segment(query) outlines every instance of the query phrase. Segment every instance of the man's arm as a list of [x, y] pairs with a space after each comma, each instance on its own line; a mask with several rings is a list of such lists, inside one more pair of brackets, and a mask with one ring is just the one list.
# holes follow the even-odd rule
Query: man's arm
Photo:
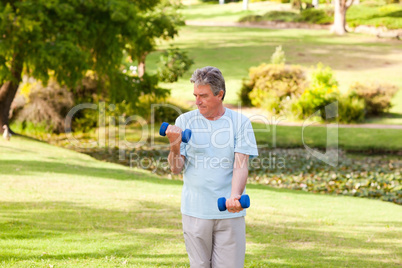
[[231, 197], [226, 201], [226, 206], [229, 212], [239, 212], [243, 210], [239, 201], [240, 197], [244, 190], [247, 182], [248, 174], [248, 165], [249, 155], [244, 154], [240, 153], [235, 153], [235, 159], [233, 172], [232, 183]]
[[179, 174], [183, 169], [185, 161], [185, 157], [181, 155], [180, 151], [181, 137], [182, 129], [176, 126], [169, 125], [166, 131], [166, 136], [168, 137], [170, 144], [170, 152], [168, 156], [168, 162], [170, 166], [170, 168], [173, 174]]

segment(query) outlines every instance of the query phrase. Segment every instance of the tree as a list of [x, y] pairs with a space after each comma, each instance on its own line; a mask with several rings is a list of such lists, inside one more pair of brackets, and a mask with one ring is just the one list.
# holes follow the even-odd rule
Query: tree
[[161, 39], [167, 40], [173, 38], [178, 34], [178, 27], [185, 24], [179, 13], [177, 11], [180, 5], [170, 1], [171, 0], [162, 0], [160, 4], [155, 7], [155, 9], [150, 10], [142, 15], [138, 28], [137, 38], [133, 46], [128, 46], [127, 50], [133, 60], [136, 60], [138, 65], [138, 76], [142, 77], [145, 73], [146, 66], [145, 61], [148, 54], [156, 49], [156, 40]]
[[92, 1], [58, 0], [53, 1], [43, 0], [11, 0], [9, 1], [0, 1], [0, 126], [8, 125], [10, 107], [22, 78], [23, 72], [46, 83], [51, 75], [61, 84], [72, 86], [81, 80], [86, 70], [92, 69], [99, 74], [109, 77], [111, 82], [118, 71], [124, 50], [127, 46], [134, 47], [139, 37], [139, 25], [141, 25], [142, 14], [150, 11], [161, 1], [157, 0], [107, 0]]
[[331, 30], [334, 34], [335, 33], [339, 35], [342, 35], [346, 33], [346, 12], [349, 7], [353, 4], [353, 0], [334, 0], [334, 23]]

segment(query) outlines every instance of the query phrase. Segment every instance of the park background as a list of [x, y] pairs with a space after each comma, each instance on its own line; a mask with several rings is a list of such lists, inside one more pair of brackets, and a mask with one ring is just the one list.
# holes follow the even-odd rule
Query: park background
[[[0, 267], [189, 267], [182, 234], [180, 208], [181, 176], [172, 176], [166, 164], [167, 141], [157, 133], [162, 120], [173, 123], [178, 114], [174, 107], [184, 112], [195, 108], [190, 79], [193, 70], [209, 65], [218, 67], [225, 77], [227, 90], [225, 106], [240, 110], [248, 116], [261, 115], [270, 122], [255, 121], [256, 137], [260, 148], [260, 162], [250, 168], [247, 192], [251, 197], [251, 206], [247, 213], [247, 238], [246, 267], [397, 267], [401, 265], [402, 193], [401, 165], [402, 143], [402, 5], [396, 1], [362, 1], [346, 10], [347, 33], [331, 32], [334, 15], [334, 5], [322, 0], [316, 8], [308, 1], [249, 1], [246, 11], [242, 2], [194, 1], [154, 1], [130, 1], [88, 2], [83, 7], [72, 1], [36, 1], [2, 1], [1, 8], [0, 76], [2, 80], [0, 94], [1, 125], [6, 124], [14, 132], [9, 140], [1, 139], [0, 147]], [[337, 164], [332, 166], [312, 156], [305, 147], [324, 153], [337, 145]], [[333, 120], [321, 116], [309, 117], [334, 101], [338, 102], [338, 117]], [[16, 93], [4, 119], [4, 95], [14, 86]], [[71, 119], [72, 126], [65, 125], [68, 112], [84, 103], [92, 103], [91, 108], [79, 110]], [[328, 145], [327, 124], [337, 125], [338, 140]], [[13, 81], [14, 70], [19, 70], [20, 78]], [[309, 120], [315, 124], [303, 127]]]

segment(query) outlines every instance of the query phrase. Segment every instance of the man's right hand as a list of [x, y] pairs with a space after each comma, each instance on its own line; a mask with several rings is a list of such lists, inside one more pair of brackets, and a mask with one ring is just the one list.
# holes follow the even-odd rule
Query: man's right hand
[[168, 137], [170, 144], [170, 146], [176, 146], [180, 147], [182, 136], [182, 130], [180, 127], [173, 125], [169, 125], [166, 130], [166, 136]]

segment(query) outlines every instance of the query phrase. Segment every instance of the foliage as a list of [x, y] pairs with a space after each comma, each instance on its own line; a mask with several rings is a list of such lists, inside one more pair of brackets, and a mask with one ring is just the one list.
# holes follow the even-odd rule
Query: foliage
[[282, 46], [278, 46], [277, 48], [276, 46], [275, 52], [272, 54], [271, 59], [271, 64], [285, 64], [285, 62], [286, 60], [284, 51], [282, 50]]
[[297, 21], [300, 17], [300, 16], [298, 13], [290, 11], [269, 11], [263, 15], [262, 20], [270, 21], [289, 22]]
[[[309, 192], [343, 195], [371, 198], [402, 204], [402, 192], [401, 161], [396, 158], [390, 158], [385, 156], [357, 157], [349, 157], [339, 150], [338, 167], [333, 167], [326, 164], [306, 153], [305, 149], [259, 149], [259, 157], [249, 161], [249, 182], [267, 185], [278, 188], [284, 188]], [[167, 157], [170, 150], [164, 150], [142, 147], [126, 152], [125, 164], [130, 166], [129, 155], [135, 155], [140, 159], [147, 159], [139, 167], [160, 175], [170, 175], [170, 170], [167, 164]], [[122, 163], [118, 158], [118, 151], [110, 154], [96, 150], [87, 153], [94, 157], [102, 160], [106, 157], [111, 161]], [[115, 157], [110, 159], [111, 154]]]
[[191, 65], [195, 62], [189, 57], [185, 51], [181, 51], [180, 49], [175, 47], [171, 47], [160, 56], [160, 60], [158, 66], [157, 73], [160, 80], [164, 82], [168, 82], [172, 83], [177, 81], [181, 77], [182, 77], [184, 73], [190, 69]]
[[304, 119], [312, 115], [318, 111], [320, 111], [320, 115], [323, 120], [327, 120], [325, 111], [325, 107], [330, 104], [335, 102], [339, 96], [338, 83], [335, 78], [332, 70], [329, 66], [325, 67], [320, 62], [312, 73], [311, 78], [311, 82], [307, 89], [303, 93], [298, 100], [294, 103], [292, 108], [294, 113], [300, 118]]
[[351, 85], [349, 90], [351, 95], [359, 98], [363, 100], [365, 104], [365, 108], [368, 115], [378, 115], [382, 113], [387, 112], [392, 106], [392, 99], [399, 89], [394, 85], [388, 83], [370, 82], [362, 83], [356, 82]]
[[[141, 11], [151, 8], [156, 4], [157, 0], [131, 2], [114, 0], [104, 5], [90, 1], [79, 2], [71, 1], [51, 2], [42, 0], [40, 1], [14, 1], [1, 6], [0, 27], [0, 32], [4, 39], [1, 43], [0, 56], [4, 63], [13, 59], [23, 61], [31, 75], [45, 82], [49, 79], [49, 70], [53, 70], [54, 76], [59, 82], [73, 85], [83, 77], [83, 72], [92, 67], [98, 72], [110, 74], [109, 70], [113, 70], [121, 60], [122, 50], [127, 43], [135, 44]], [[0, 69], [0, 81], [2, 82], [10, 79], [10, 69], [5, 64]]]
[[374, 5], [362, 4], [360, 5], [355, 5], [351, 6], [348, 12], [347, 22], [349, 26], [354, 27], [361, 25], [366, 25], [378, 27], [383, 25], [389, 29], [398, 29], [402, 28], [402, 5], [398, 4], [378, 5]]
[[240, 90], [238, 93], [238, 97], [242, 106], [250, 107], [252, 104], [249, 94], [253, 89], [254, 85], [253, 81], [249, 80], [248, 80], [244, 78], [242, 81], [242, 85]]
[[242, 22], [258, 22], [263, 21], [263, 17], [260, 15], [247, 15], [242, 17], [237, 21]]
[[[262, 165], [255, 165], [255, 169], [251, 163], [250, 174], [252, 181], [281, 188], [287, 188], [319, 193], [328, 193], [373, 198], [378, 198], [382, 200], [402, 204], [402, 192], [401, 161], [380, 156], [376, 157], [352, 159], [341, 153], [340, 154], [338, 166], [334, 168], [324, 164], [319, 160], [309, 155], [302, 149], [260, 151], [261, 159], [270, 159], [271, 163], [266, 163], [265, 167]], [[274, 156], [277, 162], [281, 159], [285, 164], [285, 168], [273, 163]]]
[[[99, 106], [100, 102], [104, 102], [108, 109], [105, 110], [106, 125], [110, 117], [118, 118], [122, 121], [125, 121], [129, 117], [134, 115], [142, 117], [145, 120], [149, 120], [152, 103], [163, 102], [169, 95], [169, 90], [158, 87], [158, 79], [156, 76], [152, 76], [145, 74], [141, 79], [134, 75], [127, 73], [120, 73], [114, 76], [114, 79], [118, 79], [118, 81], [113, 81], [113, 85], [121, 85], [117, 88], [112, 88], [107, 96], [101, 96], [94, 102]], [[94, 127], [99, 127], [99, 111], [91, 109], [84, 109], [86, 110], [81, 110], [75, 114], [73, 126], [73, 131], [81, 131], [85, 132]]]
[[[156, 5], [154, 9], [149, 10], [142, 15], [138, 25], [137, 37], [135, 42], [126, 46], [126, 50], [133, 61], [137, 61], [140, 70], [140, 63], [145, 64], [145, 57], [151, 52], [155, 50], [157, 40], [160, 39], [166, 40], [173, 39], [178, 33], [179, 26], [185, 25], [184, 21], [178, 11], [181, 6], [180, 1], [174, 0], [160, 0], [158, 5]], [[140, 74], [141, 77], [144, 74]]]
[[259, 66], [250, 68], [249, 75], [250, 81], [245, 83], [252, 85], [252, 89], [249, 94], [250, 99], [252, 104], [258, 107], [261, 107], [271, 112], [278, 113], [282, 110], [281, 104], [282, 100], [299, 96], [303, 92], [305, 83], [305, 76], [303, 70], [298, 66], [290, 66], [282, 64], [278, 65], [264, 63]]
[[[348, 10], [346, 19], [349, 26], [352, 27], [356, 27], [360, 25], [368, 25], [377, 27], [384, 26], [390, 29], [398, 29], [402, 28], [402, 6], [399, 4], [385, 4], [366, 2], [364, 2], [358, 5], [352, 5]], [[333, 8], [321, 7], [319, 8], [298, 8], [300, 12], [284, 11], [270, 11], [263, 15], [252, 14], [241, 17], [238, 21], [242, 22], [280, 21], [283, 22], [304, 22], [316, 24], [329, 24], [333, 23], [333, 19], [334, 13]], [[311, 4], [311, 1], [306, 1], [306, 4]]]
[[[178, 26], [184, 24], [176, 12], [177, 5], [167, 0], [151, 0], [127, 1], [115, 0], [104, 2], [60, 0], [50, 2], [45, 0], [35, 1], [13, 1], [0, 6], [0, 35], [3, 39], [0, 43], [0, 84], [7, 81], [13, 81], [17, 86], [24, 72], [46, 84], [50, 77], [54, 78], [60, 85], [75, 88], [82, 80], [88, 70], [92, 70], [98, 78], [98, 85], [101, 95], [96, 97], [95, 102], [102, 100], [114, 103], [121, 103], [125, 99], [134, 111], [139, 97], [144, 94], [150, 94], [163, 98], [168, 95], [168, 91], [157, 86], [157, 77], [148, 76], [140, 79], [121, 72], [121, 64], [124, 52], [129, 52], [134, 60], [137, 54], [143, 56], [154, 49], [155, 39], [160, 38], [165, 39], [172, 38], [177, 34]], [[13, 99], [15, 94], [12, 87], [8, 87], [0, 97], [7, 96], [6, 100]], [[4, 110], [10, 109], [5, 104], [5, 98], [0, 98], [0, 107]], [[8, 122], [4, 117], [7, 111], [2, 111], [0, 121]], [[90, 93], [81, 95], [87, 99]]]
[[322, 86], [330, 88], [339, 86], [338, 85], [338, 83], [331, 68], [329, 66], [325, 67], [322, 63], [318, 63], [316, 67], [313, 71], [311, 75], [311, 85], [314, 86]]
[[347, 95], [343, 96], [341, 96], [338, 100], [338, 118], [339, 122], [346, 123], [351, 123], [360, 122], [364, 120], [365, 118], [365, 104], [363, 100], [355, 96]]
[[297, 21], [302, 22], [304, 22], [316, 24], [329, 24], [333, 23], [333, 12], [332, 14], [328, 14], [327, 10], [312, 8], [307, 8], [309, 9], [305, 9], [300, 12], [300, 18], [297, 19]]
[[41, 125], [46, 126], [46, 131], [58, 133], [64, 132], [65, 124], [65, 117], [74, 103], [72, 93], [65, 87], [60, 86], [56, 81], [50, 80], [47, 86], [43, 86], [41, 82], [37, 81], [29, 82], [25, 82], [21, 87], [25, 97], [25, 103], [19, 104], [21, 105], [15, 113], [13, 119], [20, 123], [23, 130], [27, 124], [31, 126], [34, 125]]

